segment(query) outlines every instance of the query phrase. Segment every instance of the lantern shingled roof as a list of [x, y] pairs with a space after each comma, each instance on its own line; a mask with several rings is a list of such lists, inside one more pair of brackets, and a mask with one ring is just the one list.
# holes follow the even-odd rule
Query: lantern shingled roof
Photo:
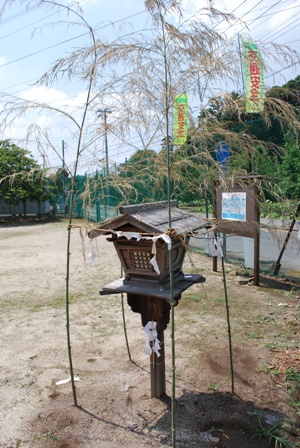
[[[134, 227], [136, 232], [137, 228], [142, 233], [158, 234], [167, 232], [169, 228], [169, 211], [167, 202], [164, 201], [160, 202], [155, 202], [133, 205], [123, 206], [119, 208], [120, 214], [116, 217], [103, 222], [96, 228], [89, 232], [89, 236], [92, 238], [102, 235], [112, 233], [111, 231], [123, 230], [124, 227], [129, 227], [125, 230], [130, 230], [130, 227]], [[208, 224], [206, 220], [194, 214], [188, 213], [178, 208], [178, 202], [175, 200], [171, 202], [171, 226], [177, 234], [189, 234], [193, 233], [198, 229], [205, 227]]]

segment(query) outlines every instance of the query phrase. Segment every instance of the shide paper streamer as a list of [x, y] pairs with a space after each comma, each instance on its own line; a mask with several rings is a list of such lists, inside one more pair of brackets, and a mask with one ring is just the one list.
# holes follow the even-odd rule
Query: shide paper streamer
[[96, 252], [94, 242], [92, 239], [91, 244], [91, 250], [89, 256], [90, 259], [93, 266], [97, 265], [96, 264]]
[[156, 329], [157, 327], [157, 322], [153, 321], [150, 321], [145, 325], [144, 330], [147, 336], [145, 354], [149, 356], [154, 352], [157, 356], [158, 357], [160, 357], [160, 352], [159, 354], [160, 346], [160, 342], [158, 338], [157, 339], [158, 334]]
[[215, 236], [213, 232], [209, 232], [206, 236], [205, 247], [205, 252], [209, 254], [211, 256], [218, 256], [223, 257], [223, 252], [221, 244], [220, 238]]
[[[69, 379], [61, 380], [56, 382], [56, 385], [61, 385], [66, 384], [71, 381], [71, 377], [67, 378]], [[80, 377], [76, 376], [74, 377], [74, 381], [80, 381]]]

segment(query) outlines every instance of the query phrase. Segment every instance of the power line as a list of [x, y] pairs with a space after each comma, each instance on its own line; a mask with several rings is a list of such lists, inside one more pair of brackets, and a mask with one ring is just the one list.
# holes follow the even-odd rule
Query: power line
[[265, 16], [265, 14], [276, 6], [280, 3], [281, 3], [282, 0], [278, 0], [276, 3], [271, 6], [264, 12], [258, 17], [252, 20], [249, 24], [249, 25], [253, 25], [251, 24], [254, 23], [257, 19], [258, 21], [261, 17]]
[[[89, 35], [89, 31], [60, 42], [58, 43], [26, 55], [14, 60], [0, 65], [0, 68], [4, 67], [28, 58], [57, 47], [58, 46], [65, 44], [73, 40]], [[95, 32], [105, 28], [112, 26], [116, 24], [132, 18], [140, 15], [144, 13], [146, 11], [144, 10], [143, 10], [139, 12], [107, 24], [95, 28]]]
[[[229, 13], [230, 15], [234, 13], [238, 8], [244, 4], [247, 0], [243, 0], [242, 3], [241, 3], [234, 9]], [[223, 19], [212, 28], [212, 30], [216, 29], [216, 27], [218, 27], [222, 22], [226, 20], [224, 17]]]
[[25, 9], [10, 16], [3, 20], [0, 20], [0, 26], [10, 22], [11, 21], [15, 20], [14, 19], [22, 17], [24, 15], [29, 14], [27, 13], [35, 9], [39, 8], [39, 5], [33, 5], [33, 6], [25, 8]]
[[[17, 34], [18, 32], [30, 27], [40, 22], [45, 20], [45, 18], [44, 16], [43, 18], [42, 18], [31, 23], [18, 29], [11, 32], [5, 35], [0, 37], [0, 40], [4, 39], [14, 34]], [[48, 15], [46, 18], [47, 19], [53, 16], [58, 14], [58, 12], [55, 12], [55, 13]]]
[[[297, 27], [299, 26], [297, 25], [293, 26], [295, 27], [290, 28], [286, 31], [283, 33], [281, 33], [278, 37], [277, 35], [277, 39], [281, 37], [291, 31]], [[289, 25], [291, 25], [296, 22], [299, 22], [300, 19], [299, 18], [295, 20]], [[286, 28], [285, 26], [281, 31]]]
[[[244, 17], [256, 8], [256, 6], [257, 6], [263, 2], [265, 0], [258, 0], [260, 1], [249, 10], [240, 17], [241, 20]], [[232, 24], [221, 33], [224, 34], [233, 26], [235, 25]], [[243, 30], [245, 28], [244, 26]]]
[[[278, 31], [274, 33], [275, 30], [282, 27], [285, 23], [290, 22], [291, 18], [291, 17], [289, 17], [274, 28], [273, 27], [272, 31], [267, 31], [262, 34], [258, 36], [258, 39], [266, 38], [268, 35], [268, 39], [269, 39], [273, 36], [274, 36], [283, 30], [288, 26], [292, 25], [295, 21], [294, 21], [291, 23], [290, 23]], [[294, 18], [300, 14], [300, 12], [297, 13], [297, 14], [293, 16], [293, 19]], [[300, 19], [296, 19], [297, 22]], [[280, 37], [279, 35], [278, 37]]]
[[[297, 6], [293, 6], [286, 8], [281, 9], [269, 14], [265, 14], [264, 17], [266, 18], [280, 14], [284, 11], [284, 12], [289, 11], [295, 9], [299, 9], [300, 7], [300, 5], [295, 5]], [[282, 23], [278, 25], [279, 27]], [[288, 20], [291, 18], [286, 19]], [[273, 28], [275, 29], [278, 27]], [[289, 1], [291, 0], [287, 0]]]
[[89, 33], [84, 33], [80, 35], [66, 40], [50, 46], [45, 48], [26, 55], [17, 59], [8, 62], [0, 65], [0, 68], [3, 67], [7, 66], [20, 61], [36, 55], [48, 50], [69, 42], [73, 40], [84, 36], [88, 34]]
[[274, 72], [264, 78], [267, 79], [271, 77], [271, 76], [275, 76], [275, 75], [280, 73], [300, 63], [297, 61], [293, 63], [292, 63], [286, 67], [283, 68], [275, 72]]

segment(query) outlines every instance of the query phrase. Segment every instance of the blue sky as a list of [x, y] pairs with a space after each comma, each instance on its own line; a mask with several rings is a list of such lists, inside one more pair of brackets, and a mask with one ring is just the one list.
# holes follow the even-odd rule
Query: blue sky
[[[66, 56], [69, 52], [89, 43], [89, 37], [81, 26], [68, 26], [66, 22], [73, 19], [72, 15], [67, 16], [63, 11], [59, 15], [56, 10], [45, 6], [36, 9], [35, 3], [15, 1], [11, 8], [6, 8], [1, 18], [0, 27], [0, 92], [31, 100], [37, 99], [42, 102], [54, 104], [68, 103], [72, 107], [78, 106], [85, 96], [86, 86], [80, 83], [69, 83], [66, 79], [47, 87], [33, 87], [33, 82], [46, 71], [56, 59]], [[253, 39], [264, 42], [271, 41], [288, 45], [298, 52], [300, 39], [298, 32], [300, 17], [300, 0], [239, 0], [235, 3], [219, 0], [214, 2], [214, 6], [224, 12], [234, 14], [245, 22], [231, 26], [220, 20], [212, 26], [229, 38], [237, 39], [237, 33], [245, 33]], [[84, 12], [84, 16], [90, 25], [97, 28], [97, 35], [103, 39], [112, 40], [123, 33], [134, 32], [147, 28], [151, 25], [142, 0], [83, 0], [80, 4]], [[10, 129], [6, 130], [0, 138], [12, 138], [20, 147], [29, 123], [38, 121], [41, 126], [46, 126], [51, 134], [51, 142], [60, 154], [63, 139], [65, 143], [67, 160], [71, 163], [74, 156], [74, 148], [70, 131], [60, 117], [43, 114], [39, 116], [24, 116]], [[284, 70], [288, 64], [281, 66], [274, 64], [272, 70], [267, 73], [266, 84], [270, 87], [275, 84], [280, 85], [299, 74], [299, 64]], [[122, 142], [117, 142], [113, 136], [108, 134], [111, 162], [121, 163], [135, 150]], [[207, 5], [205, 0], [182, 0], [183, 19], [188, 18], [198, 9]], [[59, 166], [61, 162], [56, 153], [46, 148], [48, 162], [52, 165]], [[104, 157], [104, 139], [98, 139], [98, 160]], [[42, 159], [33, 141], [29, 148], [41, 164]], [[221, 85], [214, 86], [216, 93], [222, 89]], [[113, 113], [107, 118], [113, 121]], [[92, 150], [89, 154], [93, 157]]]

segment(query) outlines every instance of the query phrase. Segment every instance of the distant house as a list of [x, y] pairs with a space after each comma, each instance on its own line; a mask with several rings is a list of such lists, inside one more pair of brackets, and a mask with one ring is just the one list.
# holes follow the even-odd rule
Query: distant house
[[22, 216], [45, 215], [50, 214], [50, 204], [49, 200], [40, 202], [34, 201], [27, 201], [24, 203], [21, 202], [17, 205], [11, 205], [0, 199], [0, 217]]

